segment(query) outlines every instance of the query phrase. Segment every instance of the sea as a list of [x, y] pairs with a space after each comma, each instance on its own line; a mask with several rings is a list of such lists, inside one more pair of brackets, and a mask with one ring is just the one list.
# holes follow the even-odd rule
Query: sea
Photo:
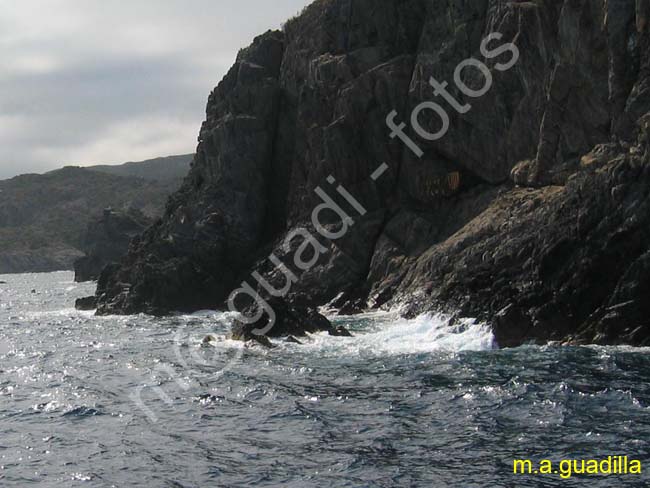
[[[0, 329], [0, 487], [289, 487], [293, 488], [396, 487], [650, 487], [650, 350], [626, 347], [583, 347], [531, 346], [500, 350], [487, 326], [470, 319], [452, 322], [442, 315], [429, 314], [407, 321], [391, 310], [351, 317], [332, 317], [335, 322], [349, 328], [355, 337], [343, 338], [316, 335], [269, 350], [227, 340], [233, 314], [211, 311], [160, 318], [147, 316], [103, 317], [73, 309], [74, 299], [94, 293], [94, 284], [74, 284], [72, 272], [0, 276]], [[514, 460], [551, 461], [556, 468], [565, 460], [601, 460], [622, 455], [642, 463], [642, 474], [514, 474]]]

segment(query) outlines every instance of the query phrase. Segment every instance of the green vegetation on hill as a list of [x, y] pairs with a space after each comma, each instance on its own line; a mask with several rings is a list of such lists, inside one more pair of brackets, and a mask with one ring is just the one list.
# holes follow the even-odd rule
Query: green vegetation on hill
[[187, 175], [193, 154], [186, 155], [172, 156], [152, 159], [140, 162], [131, 162], [120, 165], [99, 165], [88, 167], [88, 169], [125, 177], [136, 177], [150, 180], [163, 181], [169, 181], [182, 179]]
[[[168, 195], [178, 188], [182, 178], [189, 168], [189, 158], [183, 155], [185, 169], [182, 173], [177, 158], [166, 158], [111, 168], [107, 167], [89, 168], [68, 167], [41, 175], [32, 174], [19, 176], [0, 182], [0, 273], [36, 272], [72, 269], [73, 261], [83, 255], [81, 251], [83, 235], [90, 221], [99, 217], [104, 208], [125, 209], [134, 208], [153, 218], [162, 215]], [[157, 175], [148, 178], [132, 176], [135, 174]], [[173, 173], [181, 176], [172, 177]]]

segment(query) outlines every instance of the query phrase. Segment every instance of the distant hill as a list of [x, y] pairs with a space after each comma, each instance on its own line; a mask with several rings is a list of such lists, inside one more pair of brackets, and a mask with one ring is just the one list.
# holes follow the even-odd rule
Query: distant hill
[[140, 162], [130, 162], [120, 165], [99, 165], [87, 167], [88, 169], [119, 176], [132, 177], [137, 177], [150, 180], [164, 181], [179, 180], [183, 178], [188, 174], [190, 167], [190, 163], [193, 158], [193, 154], [186, 155], [172, 156], [153, 159]]
[[33, 174], [19, 176], [0, 182], [0, 273], [43, 272], [72, 269], [74, 261], [82, 256], [83, 237], [90, 221], [98, 218], [106, 207], [122, 210], [131, 208], [140, 210], [149, 217], [156, 218], [162, 214], [168, 196], [179, 187], [183, 177], [189, 169], [190, 156], [178, 156], [112, 167], [108, 166], [98, 166], [91, 168], [67, 167], [41, 175]]

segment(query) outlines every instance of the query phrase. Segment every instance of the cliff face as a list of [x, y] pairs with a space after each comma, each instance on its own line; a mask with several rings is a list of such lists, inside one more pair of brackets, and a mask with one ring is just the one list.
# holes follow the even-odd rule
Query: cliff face
[[[503, 346], [537, 340], [577, 338], [588, 341], [641, 343], [650, 337], [644, 294], [648, 289], [648, 134], [649, 89], [648, 29], [649, 0], [603, 0], [527, 1], [324, 0], [315, 2], [280, 32], [267, 32], [239, 54], [237, 62], [210, 96], [194, 164], [182, 189], [170, 199], [163, 221], [148, 230], [120, 267], [104, 274], [98, 292], [101, 313], [163, 312], [220, 306], [229, 293], [254, 271], [277, 288], [283, 288], [287, 277], [267, 257], [271, 252], [289, 266], [297, 277], [288, 297], [293, 301], [318, 306], [332, 301], [347, 310], [407, 302], [412, 313], [445, 307], [491, 320]], [[355, 219], [343, 237], [319, 240], [323, 249], [306, 270], [292, 264], [301, 239], [285, 240], [300, 226], [319, 236], [312, 223], [312, 211], [324, 202], [318, 186]], [[422, 101], [437, 101], [450, 118], [448, 134], [436, 141], [425, 141], [412, 130], [411, 113]], [[454, 84], [455, 67], [470, 56], [484, 62], [493, 74], [492, 88], [479, 98], [466, 97]], [[482, 40], [493, 31], [503, 35], [490, 46], [513, 42], [521, 55], [512, 69], [498, 69], [513, 58], [507, 53], [486, 60], [481, 51]], [[390, 132], [385, 119], [395, 110], [395, 124], [406, 123], [405, 133], [423, 150], [421, 158]], [[466, 113], [455, 111], [430, 83], [433, 76], [461, 104], [472, 105]], [[461, 80], [476, 91], [484, 85], [483, 75], [475, 69], [464, 69]], [[432, 134], [441, 122], [427, 111], [418, 120]], [[324, 228], [335, 233], [340, 217], [321, 213]], [[357, 200], [355, 208], [336, 189], [338, 183]], [[383, 161], [389, 166], [380, 178], [372, 176]]]
[[118, 262], [127, 252], [131, 241], [142, 233], [152, 223], [152, 219], [136, 209], [131, 208], [123, 211], [115, 211], [111, 209], [105, 209], [101, 217], [89, 223], [81, 246], [85, 255], [74, 262], [75, 281], [82, 282], [97, 280], [105, 267], [110, 264]]

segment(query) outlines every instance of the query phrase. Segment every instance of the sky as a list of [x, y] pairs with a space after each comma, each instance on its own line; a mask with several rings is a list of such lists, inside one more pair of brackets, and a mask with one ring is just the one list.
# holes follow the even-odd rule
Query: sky
[[309, 0], [0, 0], [0, 180], [22, 173], [39, 173], [67, 165], [110, 164], [194, 152], [209, 93], [232, 65], [239, 49], [250, 44], [253, 38], [271, 28], [279, 28], [281, 23], [301, 10]]

